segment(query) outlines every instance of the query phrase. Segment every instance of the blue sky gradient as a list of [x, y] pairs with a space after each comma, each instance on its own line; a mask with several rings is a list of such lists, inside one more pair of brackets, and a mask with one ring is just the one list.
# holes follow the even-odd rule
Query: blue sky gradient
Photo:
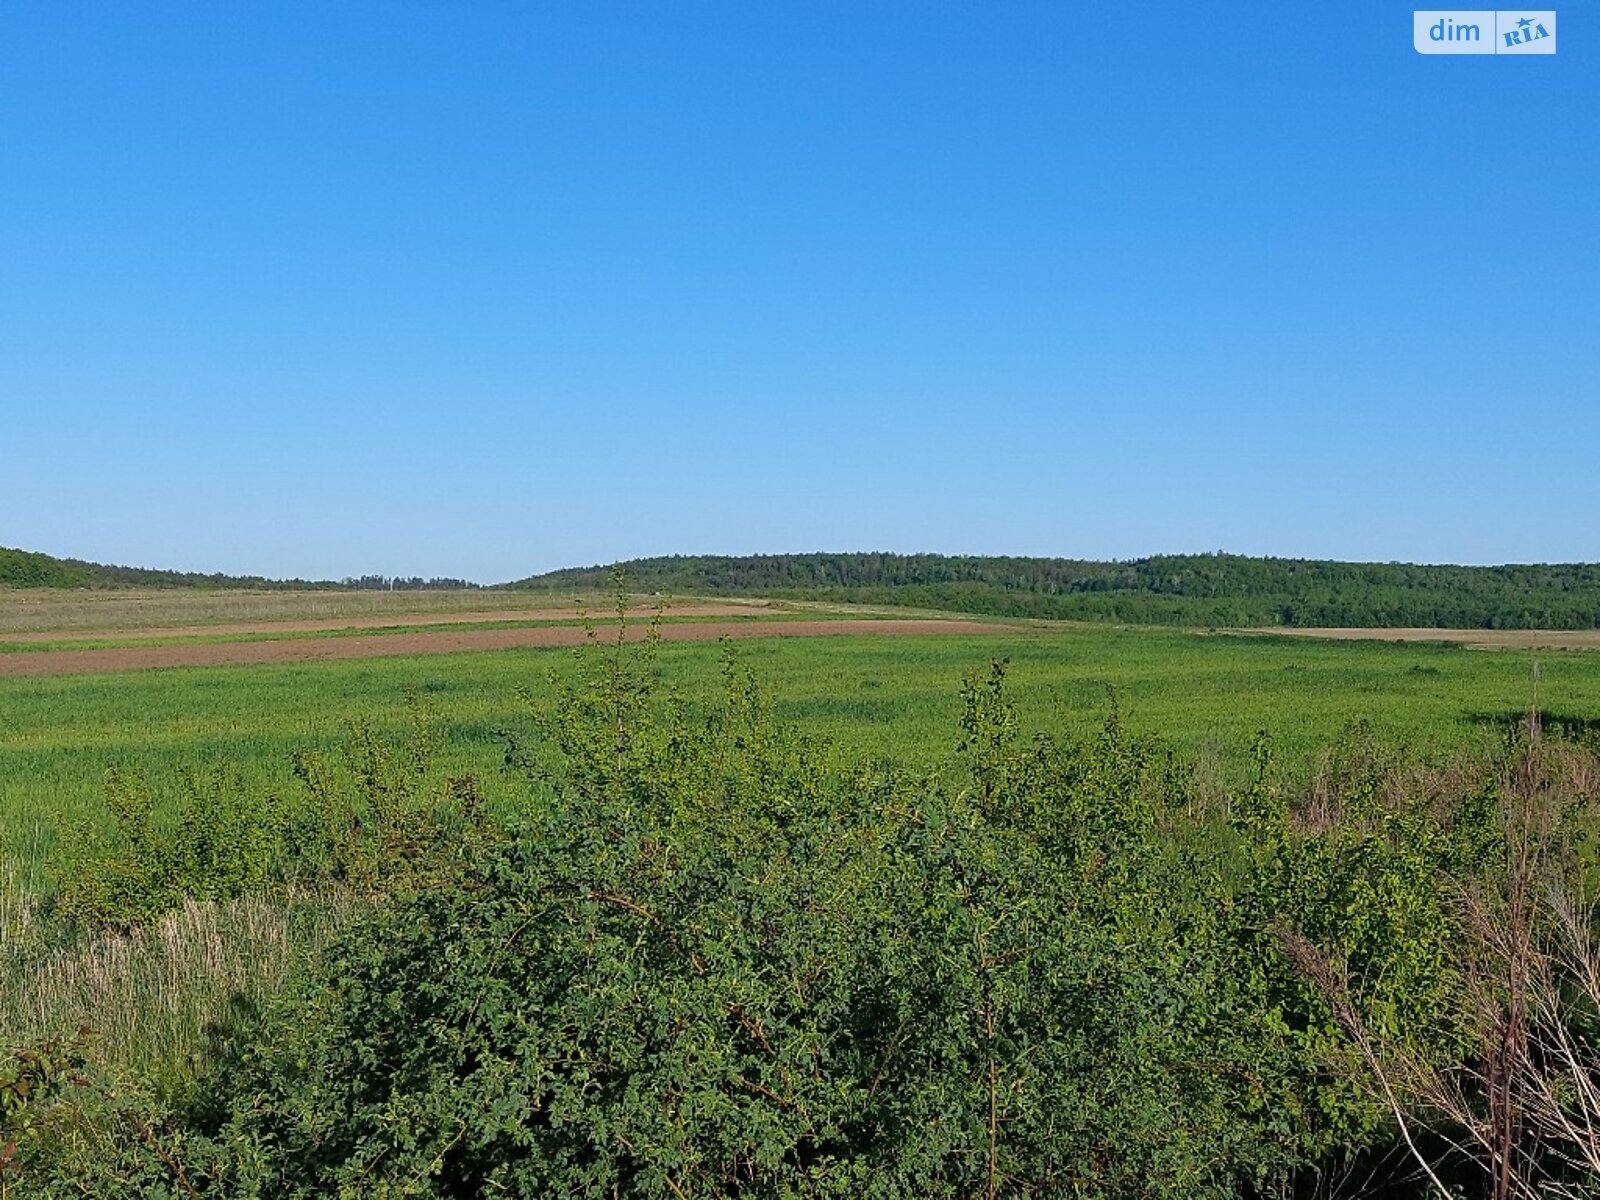
[[1600, 79], [1593, 5], [1562, 10], [1555, 57], [1419, 56], [1412, 48], [1411, 9], [1383, 4], [1096, 8], [1055, 4], [712, 4], [8, 4], [0, 13], [0, 544], [136, 565], [281, 575], [444, 574], [497, 582], [548, 568], [650, 554], [874, 549], [1127, 558], [1181, 550], [1466, 563], [1600, 559]]

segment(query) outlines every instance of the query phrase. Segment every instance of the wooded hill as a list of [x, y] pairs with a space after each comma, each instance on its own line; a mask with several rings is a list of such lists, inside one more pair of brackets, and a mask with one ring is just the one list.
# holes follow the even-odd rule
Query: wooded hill
[[120, 566], [58, 558], [42, 553], [0, 547], [0, 586], [19, 588], [100, 588], [133, 587], [195, 589], [300, 590], [378, 590], [465, 589], [479, 586], [457, 579], [393, 578], [375, 575], [331, 581], [288, 580]]
[[[665, 556], [622, 562], [628, 586], [635, 594], [731, 595], [905, 606], [1005, 616], [1205, 627], [1303, 626], [1600, 629], [1600, 564], [1537, 564], [1478, 567], [1344, 562], [1219, 554], [1162, 556], [1109, 562], [1046, 558], [875, 553], [747, 555], [743, 556]], [[481, 586], [458, 579], [370, 576], [332, 581], [284, 580], [107, 565], [0, 547], [0, 586], [74, 588], [133, 587], [266, 590], [459, 589]], [[608, 589], [612, 567], [600, 565], [541, 574], [498, 587], [514, 590], [590, 594]]]
[[[640, 593], [723, 594], [913, 606], [1006, 616], [1193, 626], [1313, 626], [1584, 629], [1600, 627], [1600, 564], [1520, 565], [1480, 567], [1341, 562], [1217, 554], [1160, 556], [1114, 563], [1050, 558], [820, 553], [748, 556], [656, 557], [622, 563], [631, 589]], [[607, 586], [609, 566], [554, 571], [507, 585], [517, 589], [590, 592]]]

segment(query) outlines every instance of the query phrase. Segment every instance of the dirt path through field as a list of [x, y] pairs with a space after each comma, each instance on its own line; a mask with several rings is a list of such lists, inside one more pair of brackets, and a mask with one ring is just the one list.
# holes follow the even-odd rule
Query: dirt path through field
[[[577, 646], [585, 640], [585, 630], [572, 626], [501, 629], [468, 629], [249, 642], [211, 642], [154, 646], [41, 651], [0, 655], [0, 677], [93, 673], [172, 667], [301, 662], [516, 648]], [[818, 621], [712, 621], [661, 626], [664, 642], [708, 641], [724, 637], [801, 637], [856, 634], [882, 636], [1017, 633], [1016, 627], [975, 621], [886, 619], [880, 620], [841, 619]], [[629, 640], [639, 640], [646, 632], [642, 623], [628, 627]], [[688, 615], [685, 609], [673, 609], [673, 615]]]
[[1551, 631], [1420, 628], [1348, 628], [1270, 627], [1243, 631], [1257, 634], [1343, 640], [1373, 640], [1395, 642], [1450, 642], [1480, 648], [1507, 649], [1600, 649], [1600, 630]]

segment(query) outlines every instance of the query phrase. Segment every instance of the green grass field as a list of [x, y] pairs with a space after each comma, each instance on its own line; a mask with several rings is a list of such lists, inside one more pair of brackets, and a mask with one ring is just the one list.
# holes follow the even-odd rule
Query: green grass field
[[[296, 750], [338, 751], [353, 721], [401, 735], [411, 723], [413, 693], [436, 722], [443, 743], [421, 791], [436, 796], [445, 777], [473, 771], [492, 810], [529, 802], [530, 784], [502, 771], [501, 729], [529, 736], [535, 725], [520, 691], [551, 699], [554, 680], [579, 674], [573, 650], [555, 648], [424, 654], [270, 664], [133, 670], [112, 674], [0, 676], [0, 1052], [94, 1029], [94, 1051], [110, 1070], [181, 1106], [215, 1072], [223, 1036], [260, 1037], [255, 1014], [284, 995], [288, 981], [321, 968], [330, 938], [347, 935], [373, 899], [360, 885], [317, 876], [314, 882], [181, 902], [126, 929], [74, 915], [84, 882], [120, 876], [60, 843], [84, 820], [106, 822], [102, 776], [113, 765], [142, 771], [168, 817], [180, 812], [184, 770], [230, 762], [255, 797], [299, 789], [290, 764]], [[1378, 736], [1445, 757], [1465, 744], [1488, 740], [1536, 700], [1549, 716], [1593, 730], [1600, 722], [1600, 653], [1584, 650], [1538, 652], [1512, 650], [1475, 650], [1444, 643], [1333, 640], [1096, 626], [1041, 625], [1024, 630], [894, 637], [877, 634], [752, 638], [733, 644], [784, 721], [834, 744], [840, 766], [875, 758], [929, 771], [957, 763], [963, 676], [1004, 657], [1024, 729], [1091, 736], [1115, 703], [1131, 731], [1163, 738], [1194, 764], [1191, 794], [1207, 799], [1248, 780], [1256, 731], [1270, 730], [1291, 777], [1307, 767], [1355, 721], [1365, 720]], [[714, 641], [661, 643], [655, 661], [661, 689], [697, 705], [717, 694], [723, 651]], [[1222, 847], [1204, 869], [1227, 863], [1231, 833], [1216, 807], [1193, 806], [1193, 821], [1159, 831], [1187, 850]], [[845, 784], [839, 804], [871, 803]], [[610, 724], [598, 729], [602, 758], [610, 754]], [[139, 898], [113, 898], [112, 916]], [[915, 784], [893, 794], [922, 801]]]
[[[1008, 634], [893, 639], [858, 636], [743, 641], [738, 647], [784, 718], [837, 744], [844, 753], [930, 768], [947, 761], [957, 740], [960, 677], [993, 657], [1006, 657], [1026, 727], [1090, 731], [1105, 718], [1113, 689], [1131, 727], [1164, 737], [1186, 754], [1214, 756], [1225, 778], [1237, 780], [1256, 730], [1270, 730], [1286, 762], [1303, 762], [1355, 720], [1366, 719], [1379, 735], [1424, 747], [1452, 747], [1481, 735], [1482, 725], [1524, 712], [1534, 697], [1533, 659], [1524, 652], [1470, 650], [1447, 645], [1328, 641], [1091, 627]], [[495, 730], [531, 728], [517, 688], [546, 693], [549, 673], [571, 670], [571, 650], [512, 650], [333, 662], [137, 671], [119, 674], [0, 679], [0, 828], [5, 856], [31, 874], [48, 850], [59, 818], [96, 813], [103, 772], [112, 763], [142, 768], [159, 794], [184, 766], [233, 761], [253, 788], [293, 788], [288, 759], [296, 749], [338, 747], [348, 722], [364, 718], [381, 728], [403, 724], [405, 692], [416, 690], [447, 733], [446, 767], [487, 776], [491, 796], [510, 788], [496, 777], [500, 756]], [[1538, 655], [1538, 704], [1557, 719], [1600, 720], [1600, 653], [1544, 651]], [[720, 652], [713, 643], [663, 645], [657, 665], [665, 683], [693, 698], [714, 689]]]

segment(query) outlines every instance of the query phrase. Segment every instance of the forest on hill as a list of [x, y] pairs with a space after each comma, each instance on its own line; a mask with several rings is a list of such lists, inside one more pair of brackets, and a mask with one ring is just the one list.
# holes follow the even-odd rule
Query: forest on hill
[[122, 566], [59, 558], [43, 553], [0, 547], [0, 586], [19, 588], [100, 588], [135, 587], [192, 589], [305, 590], [386, 590], [469, 589], [479, 585], [458, 579], [369, 575], [335, 580], [272, 579], [256, 575], [242, 576]]
[[[914, 607], [990, 615], [1192, 627], [1404, 627], [1514, 629], [1600, 629], [1600, 563], [1475, 566], [1360, 563], [1223, 554], [1173, 555], [1104, 562], [1055, 558], [874, 553], [651, 557], [621, 563], [629, 587], [639, 594], [729, 595]], [[122, 588], [294, 590], [384, 590], [473, 589], [482, 585], [454, 578], [369, 575], [332, 580], [279, 579], [107, 565], [0, 547], [0, 586], [16, 588]], [[611, 565], [556, 570], [494, 587], [498, 590], [592, 594], [610, 590]]]
[[[621, 564], [632, 587], [641, 592], [710, 593], [910, 606], [1007, 616], [1189, 626], [1305, 626], [1583, 629], [1600, 627], [1600, 564], [1469, 566], [1357, 563], [1219, 554], [1158, 556], [1126, 561], [1098, 562], [1071, 559], [875, 553], [815, 554], [743, 556], [676, 556], [641, 559]], [[605, 587], [609, 566], [558, 570], [508, 585], [527, 590], [590, 591]]]

